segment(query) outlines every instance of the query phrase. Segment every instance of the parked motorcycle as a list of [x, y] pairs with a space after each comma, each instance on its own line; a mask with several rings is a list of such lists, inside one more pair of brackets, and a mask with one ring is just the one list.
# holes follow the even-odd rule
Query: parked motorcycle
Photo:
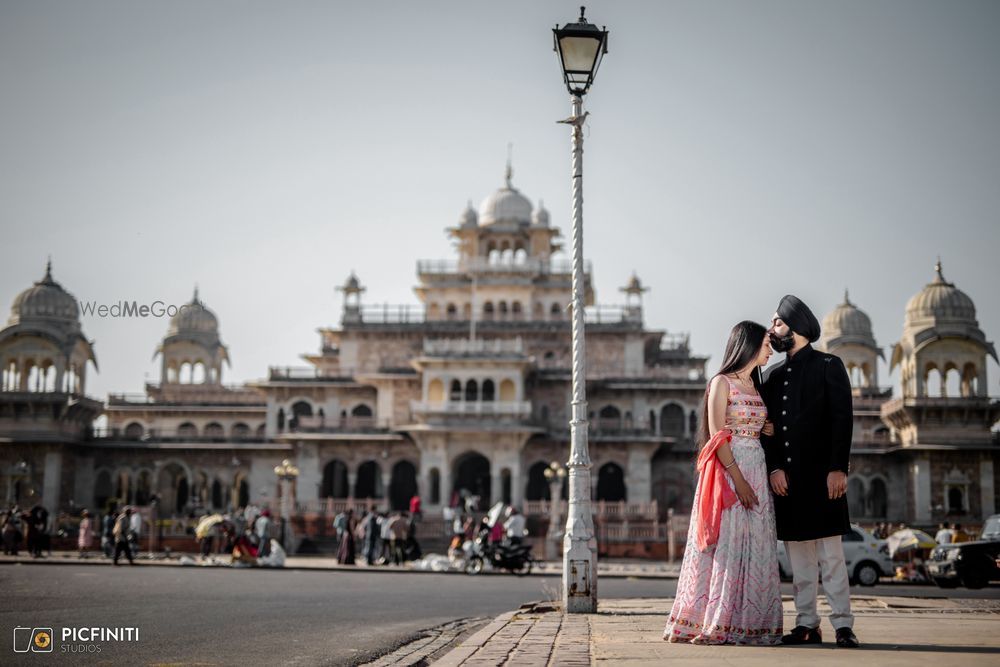
[[484, 533], [476, 538], [472, 547], [472, 552], [466, 560], [466, 573], [471, 574], [478, 574], [482, 572], [488, 563], [493, 569], [506, 570], [518, 576], [526, 576], [531, 572], [533, 561], [531, 553], [532, 545], [519, 543], [502, 543], [490, 545]]

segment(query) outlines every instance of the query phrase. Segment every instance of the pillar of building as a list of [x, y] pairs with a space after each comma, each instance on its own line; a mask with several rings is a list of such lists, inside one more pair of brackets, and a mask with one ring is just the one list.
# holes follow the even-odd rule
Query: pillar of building
[[981, 507], [982, 520], [997, 512], [995, 500], [995, 484], [994, 467], [992, 459], [988, 457], [980, 461], [980, 477]]
[[62, 469], [62, 451], [48, 451], [45, 456], [45, 460], [43, 482], [43, 491], [42, 504], [49, 511], [50, 515], [54, 516], [58, 514], [60, 506], [60, 500]]
[[931, 468], [929, 459], [925, 456], [915, 460], [911, 466], [912, 484], [914, 496], [914, 514], [913, 521], [921, 523], [931, 522]]

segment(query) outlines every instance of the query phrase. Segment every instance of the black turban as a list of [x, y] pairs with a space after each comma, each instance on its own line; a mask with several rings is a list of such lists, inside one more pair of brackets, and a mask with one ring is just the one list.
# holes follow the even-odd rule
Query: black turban
[[809, 307], [794, 295], [786, 295], [781, 300], [776, 311], [778, 315], [790, 328], [794, 332], [806, 338], [811, 342], [815, 342], [819, 339], [821, 330], [819, 323]]

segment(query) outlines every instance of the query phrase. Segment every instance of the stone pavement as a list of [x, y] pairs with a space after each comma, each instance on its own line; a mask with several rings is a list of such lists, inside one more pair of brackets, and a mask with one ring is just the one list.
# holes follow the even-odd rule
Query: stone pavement
[[[662, 665], [667, 660], [682, 660], [685, 667], [713, 666], [718, 664], [772, 667], [781, 661], [792, 664], [841, 665], [848, 659], [855, 665], [902, 666], [1000, 665], [1000, 601], [852, 596], [856, 631], [862, 643], [861, 649], [838, 649], [833, 641], [833, 628], [823, 620], [824, 644], [819, 646], [795, 647], [710, 646], [668, 643], [660, 639], [672, 599], [602, 600], [595, 614], [563, 615], [557, 602], [540, 602], [502, 615], [432, 664], [439, 667], [501, 665], [521, 667], [568, 665]], [[794, 607], [789, 597], [784, 599], [785, 629], [794, 625]], [[828, 615], [829, 609], [821, 596], [820, 612]]]

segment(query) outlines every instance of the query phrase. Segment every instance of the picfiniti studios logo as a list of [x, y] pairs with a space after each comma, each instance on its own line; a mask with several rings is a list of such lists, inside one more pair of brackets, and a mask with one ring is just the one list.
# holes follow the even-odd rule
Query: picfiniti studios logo
[[[101, 653], [103, 643], [120, 642], [139, 642], [139, 627], [61, 627], [59, 653]], [[56, 642], [54, 630], [50, 627], [23, 627], [19, 626], [14, 628], [14, 636], [13, 649], [15, 653], [53, 653]]]

